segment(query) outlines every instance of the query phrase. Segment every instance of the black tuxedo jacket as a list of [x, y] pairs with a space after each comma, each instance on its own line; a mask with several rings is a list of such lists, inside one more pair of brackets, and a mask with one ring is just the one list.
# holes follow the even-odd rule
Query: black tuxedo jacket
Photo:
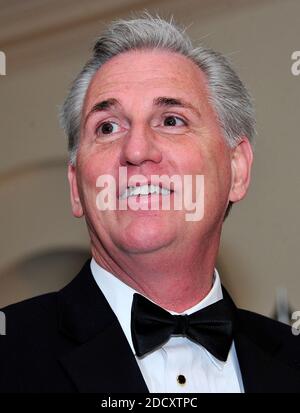
[[[15, 304], [2, 309], [6, 316], [6, 335], [0, 336], [0, 392], [89, 392], [102, 393], [149, 392], [130, 347], [117, 319], [97, 285], [90, 271], [89, 260], [75, 279], [59, 292], [50, 293]], [[224, 297], [234, 309], [236, 318], [235, 322], [234, 339], [244, 385], [245, 392], [300, 392], [300, 336], [293, 336], [290, 327], [267, 318], [244, 310], [237, 309], [224, 289]]]

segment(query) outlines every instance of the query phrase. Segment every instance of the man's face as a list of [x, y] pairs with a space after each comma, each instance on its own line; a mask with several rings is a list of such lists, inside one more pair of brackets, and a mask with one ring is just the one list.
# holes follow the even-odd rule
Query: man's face
[[[127, 52], [111, 59], [96, 73], [89, 87], [84, 104], [80, 139], [76, 167], [69, 167], [69, 175], [73, 212], [75, 216], [85, 215], [93, 242], [109, 249], [113, 248], [128, 253], [144, 253], [173, 247], [198, 246], [220, 232], [224, 214], [229, 201], [237, 201], [243, 197], [248, 187], [251, 161], [251, 151], [246, 139], [234, 150], [230, 149], [224, 139], [214, 111], [208, 99], [207, 83], [204, 75], [194, 63], [179, 54], [163, 51], [145, 51]], [[128, 179], [133, 175], [140, 174], [148, 178], [154, 175], [181, 176], [204, 175], [204, 215], [202, 220], [187, 222], [185, 209], [155, 210], [99, 210], [96, 201], [99, 190], [96, 184], [99, 176], [110, 175], [115, 178], [118, 187], [119, 167], [126, 167]], [[156, 195], [159, 199], [165, 196], [174, 197], [175, 193], [168, 195]], [[142, 202], [149, 202], [149, 196], [144, 197]]]

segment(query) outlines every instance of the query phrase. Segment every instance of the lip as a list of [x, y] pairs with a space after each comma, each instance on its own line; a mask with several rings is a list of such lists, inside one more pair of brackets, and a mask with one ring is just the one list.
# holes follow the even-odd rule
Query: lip
[[[119, 198], [118, 203], [118, 209], [122, 210], [131, 211], [135, 213], [147, 214], [151, 213], [156, 215], [161, 211], [167, 211], [172, 209], [172, 202], [174, 191], [167, 195], [165, 195], [154, 193], [156, 194], [140, 195], [135, 195], [128, 198], [123, 199]], [[168, 203], [164, 205], [164, 201]]]

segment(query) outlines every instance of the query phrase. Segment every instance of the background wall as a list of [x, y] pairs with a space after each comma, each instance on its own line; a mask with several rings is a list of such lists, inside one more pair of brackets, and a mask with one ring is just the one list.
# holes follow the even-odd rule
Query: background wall
[[286, 287], [291, 308], [300, 309], [300, 280], [297, 259], [300, 238], [299, 231], [299, 161], [300, 145], [298, 121], [299, 117], [300, 76], [293, 76], [291, 72], [291, 53], [300, 49], [300, 2], [296, 0], [180, 0], [141, 1], [119, 0], [102, 1], [56, 0], [0, 1], [0, 49], [6, 53], [8, 75], [0, 77], [0, 125], [1, 130], [0, 173], [1, 230], [0, 237], [0, 307], [24, 298], [60, 288], [72, 278], [88, 255], [88, 239], [84, 221], [76, 220], [71, 216], [66, 175], [66, 141], [58, 125], [57, 114], [71, 80], [80, 69], [88, 56], [94, 40], [105, 24], [112, 19], [147, 9], [169, 17], [172, 13], [176, 20], [188, 26], [188, 32], [195, 42], [201, 42], [222, 52], [230, 58], [255, 98], [258, 122], [258, 130], [252, 186], [248, 197], [234, 208], [225, 225], [219, 259], [219, 268], [224, 282], [240, 306], [269, 315], [273, 313], [277, 287]]

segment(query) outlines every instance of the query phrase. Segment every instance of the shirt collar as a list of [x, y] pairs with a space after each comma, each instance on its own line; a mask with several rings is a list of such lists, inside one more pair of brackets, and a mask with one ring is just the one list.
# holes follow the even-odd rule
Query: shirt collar
[[[92, 274], [95, 280], [116, 316], [121, 326], [129, 344], [134, 354], [135, 352], [131, 336], [131, 307], [134, 293], [140, 293], [126, 284], [114, 275], [104, 269], [92, 258], [90, 266]], [[181, 313], [179, 313], [168, 311], [172, 314], [191, 314], [212, 304], [222, 299], [223, 297], [220, 279], [217, 269], [214, 269], [214, 276], [213, 285], [207, 296], [194, 306]], [[223, 367], [224, 363], [216, 358], [207, 351], [206, 351], [213, 363], [219, 368]]]

